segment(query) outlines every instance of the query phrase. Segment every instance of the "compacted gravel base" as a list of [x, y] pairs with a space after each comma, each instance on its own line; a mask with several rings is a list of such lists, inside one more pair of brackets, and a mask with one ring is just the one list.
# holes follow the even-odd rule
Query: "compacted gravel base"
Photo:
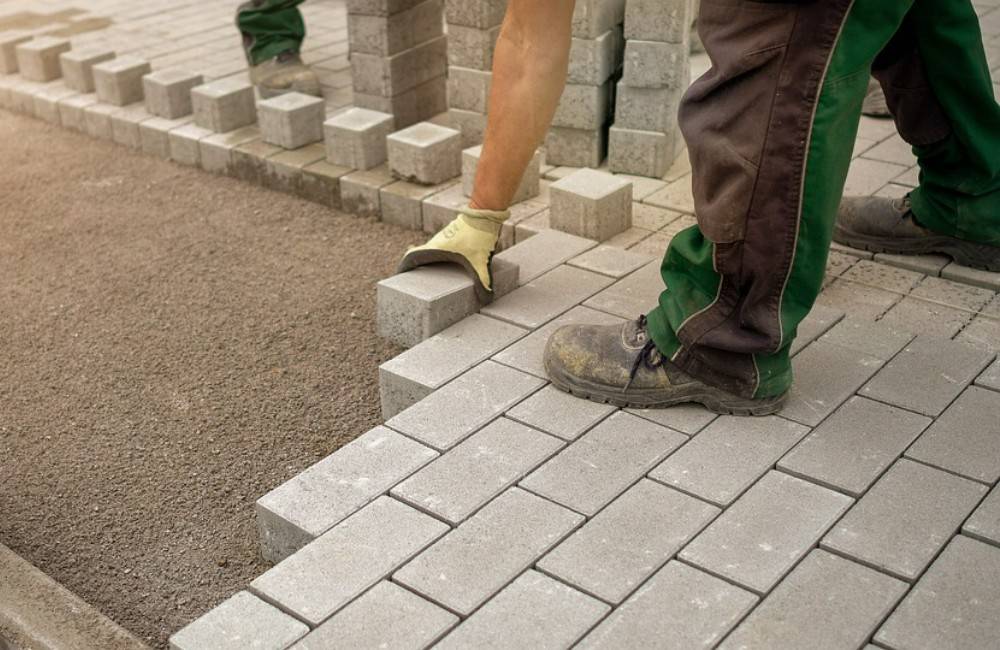
[[258, 557], [253, 508], [255, 499], [378, 423], [377, 366], [400, 351], [374, 335], [374, 282], [390, 274], [404, 248], [421, 240], [421, 234], [341, 214], [305, 201], [169, 163], [0, 110], [0, 466], [0, 541], [153, 646], [165, 647], [168, 635], [241, 588], [267, 568]]

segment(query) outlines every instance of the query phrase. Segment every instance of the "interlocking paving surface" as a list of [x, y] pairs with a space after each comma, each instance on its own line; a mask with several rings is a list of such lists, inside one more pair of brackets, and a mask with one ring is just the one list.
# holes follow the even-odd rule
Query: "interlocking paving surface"
[[[668, 642], [675, 647], [774, 648], [988, 648], [1000, 645], [1000, 277], [959, 267], [942, 258], [875, 255], [834, 245], [824, 291], [801, 329], [794, 350], [796, 382], [784, 411], [759, 420], [716, 416], [695, 405], [660, 411], [623, 410], [577, 400], [548, 386], [540, 363], [545, 337], [564, 322], [620, 322], [644, 312], [661, 291], [657, 260], [673, 235], [693, 222], [689, 167], [684, 154], [662, 180], [633, 178], [634, 226], [603, 244], [571, 241], [572, 255], [554, 264], [543, 247], [517, 246], [523, 286], [472, 318], [482, 344], [469, 354], [461, 336], [438, 337], [418, 346], [412, 358], [430, 369], [429, 395], [261, 501], [261, 524], [277, 565], [239, 594], [174, 637], [177, 648], [245, 647], [243, 633], [253, 633], [260, 647], [427, 647], [643, 647]], [[245, 65], [231, 26], [233, 7], [230, 2], [97, 0], [61, 19], [77, 47], [96, 42], [150, 60], [154, 70], [189, 65], [208, 79], [245, 78]], [[863, 117], [845, 193], [900, 196], [917, 183], [915, 159], [890, 122]], [[320, 72], [329, 111], [351, 104], [345, 3], [313, 0], [303, 6], [310, 32], [303, 55]], [[977, 1], [990, 68], [1000, 74], [1000, 0]], [[22, 21], [78, 6], [61, 0], [0, 0], [0, 17], [18, 14]], [[545, 167], [541, 202], [547, 203], [547, 185], [574, 170]], [[693, 59], [695, 74], [709, 65], [704, 56]]]

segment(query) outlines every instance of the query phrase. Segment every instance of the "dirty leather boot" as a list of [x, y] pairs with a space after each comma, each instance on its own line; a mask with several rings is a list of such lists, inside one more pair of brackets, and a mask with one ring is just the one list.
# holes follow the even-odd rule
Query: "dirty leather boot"
[[489, 303], [493, 297], [492, 258], [496, 250], [502, 225], [510, 215], [509, 211], [480, 210], [468, 207], [461, 210], [458, 216], [424, 245], [410, 248], [399, 264], [398, 272], [404, 272], [423, 265], [442, 262], [458, 263], [469, 273], [473, 280], [476, 293], [481, 303]]
[[912, 212], [909, 197], [896, 199], [877, 197], [844, 197], [840, 206], [833, 236], [833, 240], [841, 244], [877, 253], [906, 254], [924, 254], [935, 253], [947, 255], [960, 265], [1000, 273], [1000, 247], [978, 243], [934, 232], [920, 225]]
[[863, 115], [879, 118], [887, 118], [891, 117], [891, 113], [888, 107], [886, 98], [879, 82], [873, 78], [869, 80], [869, 84], [862, 108]]
[[303, 63], [298, 53], [286, 51], [271, 59], [250, 67], [250, 80], [258, 89], [262, 98], [269, 98], [291, 92], [297, 92], [318, 97], [322, 96], [319, 81], [314, 71]]
[[544, 355], [544, 364], [549, 377], [555, 387], [580, 397], [621, 407], [648, 408], [663, 408], [685, 403], [699, 403], [715, 413], [741, 415], [764, 415], [778, 412], [785, 399], [785, 394], [775, 397], [756, 399], [743, 398], [707, 384], [684, 373], [661, 356], [648, 334], [644, 315], [635, 321], [609, 326], [587, 325], [569, 325], [556, 330], [549, 339]]

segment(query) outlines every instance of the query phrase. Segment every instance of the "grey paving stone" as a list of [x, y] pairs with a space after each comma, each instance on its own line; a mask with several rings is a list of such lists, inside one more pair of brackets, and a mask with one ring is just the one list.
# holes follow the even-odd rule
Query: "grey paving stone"
[[554, 116], [551, 125], [558, 128], [589, 129], [601, 129], [612, 112], [613, 81], [609, 80], [601, 84], [596, 85], [584, 84], [567, 84], [562, 94]]
[[[390, 56], [382, 56], [357, 52], [352, 52], [350, 59], [352, 73], [353, 89], [356, 94], [370, 95], [386, 98], [399, 96], [443, 75], [447, 70], [448, 38], [441, 35]], [[444, 90], [444, 79], [441, 77], [441, 89]], [[392, 111], [382, 111], [391, 113], [396, 114]]]
[[204, 80], [202, 75], [178, 69], [167, 69], [146, 74], [142, 80], [144, 92], [145, 105], [150, 114], [167, 119], [177, 119], [192, 114], [193, 108], [190, 92], [194, 87], [202, 84]]
[[487, 29], [501, 24], [506, 10], [506, 0], [445, 0], [445, 16], [447, 23], [483, 29]]
[[538, 568], [610, 603], [620, 604], [647, 578], [661, 567], [685, 544], [706, 526], [721, 510], [699, 500], [653, 482], [643, 479], [619, 497], [538, 563]]
[[988, 543], [1000, 546], [1000, 486], [996, 486], [989, 494], [964, 524], [962, 528], [962, 533]]
[[147, 61], [131, 56], [122, 56], [117, 58], [109, 60], [93, 65], [92, 70], [97, 97], [102, 102], [122, 106], [142, 101], [144, 96], [143, 83], [143, 77], [151, 72], [151, 66]]
[[[59, 108], [60, 120], [63, 127], [80, 132], [86, 132], [84, 109], [96, 103], [96, 94], [92, 94], [69, 96], [58, 101]], [[168, 157], [169, 151], [166, 156], [160, 157]]]
[[585, 306], [628, 319], [635, 319], [657, 305], [659, 296], [665, 288], [660, 272], [660, 261], [654, 261], [646, 265], [584, 302]]
[[501, 495], [457, 528], [394, 574], [394, 580], [462, 615], [468, 615], [561, 540], [583, 521], [583, 517], [551, 502], [513, 487]]
[[646, 175], [656, 178], [662, 177], [671, 165], [680, 144], [680, 136], [678, 130], [672, 130], [666, 133], [649, 131], [612, 126], [609, 131], [608, 139], [609, 147], [608, 163], [610, 171]]
[[701, 431], [719, 416], [709, 411], [704, 407], [698, 404], [684, 404], [665, 409], [627, 409], [626, 411], [688, 435], [695, 435]]
[[524, 488], [589, 516], [594, 515], [664, 458], [687, 440], [685, 436], [628, 413], [618, 412], [603, 421], [525, 479], [519, 484]]
[[599, 241], [603, 241], [631, 227], [632, 191], [630, 180], [592, 169], [582, 169], [552, 184], [550, 188], [551, 204], [551, 222], [554, 229]]
[[25, 30], [7, 30], [0, 33], [0, 73], [7, 75], [11, 75], [18, 72], [18, 66], [16, 52], [16, 47], [20, 44], [31, 40], [35, 36], [32, 32]]
[[[544, 152], [537, 150], [527, 166], [516, 191], [511, 201], [512, 205], [538, 196], [540, 189], [540, 169], [544, 156]], [[471, 197], [473, 192], [475, 177], [482, 151], [482, 145], [463, 149], [461, 159], [462, 191], [465, 197]]]
[[378, 335], [405, 347], [412, 347], [442, 331], [472, 314], [479, 308], [472, 281], [463, 270], [455, 265], [432, 265], [392, 276], [378, 283], [376, 289], [377, 311], [376, 324]]
[[447, 532], [449, 526], [388, 497], [380, 497], [250, 583], [251, 590], [315, 627], [321, 623]]
[[846, 280], [897, 293], [907, 294], [925, 278], [923, 274], [867, 260], [860, 260], [843, 273], [842, 277]]
[[956, 336], [955, 340], [974, 348], [994, 354], [1000, 353], [1000, 320], [979, 315], [973, 318]]
[[423, 122], [394, 133], [387, 137], [388, 156], [389, 166], [393, 174], [405, 180], [428, 185], [438, 184], [461, 175], [461, 135], [459, 131], [427, 122]]
[[973, 313], [937, 303], [906, 296], [889, 310], [880, 321], [890, 327], [898, 329], [904, 328], [922, 335], [928, 335], [943, 338], [952, 338], [962, 330], [972, 319]]
[[309, 200], [340, 210], [342, 206], [341, 196], [340, 179], [354, 170], [345, 167], [334, 165], [325, 160], [321, 160], [302, 167], [301, 173], [301, 196]]
[[525, 328], [536, 329], [565, 312], [612, 283], [612, 278], [569, 266], [560, 266], [521, 287], [507, 295], [482, 308], [481, 313]]
[[[192, 123], [171, 130], [168, 134], [170, 153], [170, 159], [180, 164], [196, 167], [200, 167], [200, 140], [210, 136], [213, 132], [207, 129], [202, 128]], [[90, 128], [88, 119], [88, 133]]]
[[971, 387], [958, 397], [907, 451], [906, 456], [979, 481], [992, 484], [1000, 480], [1000, 436], [997, 431], [1000, 420], [1000, 393], [977, 387]]
[[912, 291], [911, 295], [957, 308], [977, 312], [985, 307], [996, 295], [995, 291], [935, 277], [927, 277]]
[[881, 322], [874, 322], [852, 316], [847, 316], [821, 337], [820, 341], [855, 350], [869, 356], [885, 361], [890, 360], [912, 341], [915, 335], [909, 332], [891, 329]]
[[293, 646], [292, 650], [326, 650], [330, 648], [392, 648], [402, 650], [421, 650], [428, 647], [459, 622], [458, 617], [434, 604], [391, 582], [382, 581], [348, 605]]
[[470, 370], [421, 401], [389, 420], [386, 425], [439, 450], [449, 449], [462, 440], [544, 385], [543, 380], [491, 361], [487, 361]]
[[477, 611], [435, 647], [441, 649], [460, 649], [551, 648], [570, 647], [609, 611], [609, 606], [539, 572], [528, 570]]
[[779, 469], [858, 497], [884, 472], [925, 429], [932, 422], [929, 418], [855, 395], [829, 417], [777, 463]]
[[820, 550], [813, 550], [718, 647], [723, 650], [742, 648], [796, 649], [801, 648], [858, 648], [870, 637], [906, 591], [908, 585], [891, 577]]
[[653, 231], [660, 230], [681, 217], [681, 213], [672, 210], [638, 202], [640, 199], [636, 198], [637, 186], [641, 188], [644, 181], [658, 183], [665, 186], [664, 182], [653, 179], [623, 175], [633, 181], [633, 226]]
[[473, 314], [381, 365], [379, 369], [379, 386], [383, 417], [390, 418], [477, 364], [506, 347], [526, 334], [527, 330], [478, 314]]
[[366, 170], [384, 163], [387, 159], [386, 137], [393, 131], [393, 115], [360, 108], [353, 108], [330, 118], [324, 124], [324, 129], [328, 160], [335, 164]]
[[672, 134], [676, 131], [678, 109], [684, 88], [677, 87], [643, 88], [628, 86], [621, 80], [616, 86], [615, 126], [632, 130]]
[[72, 50], [62, 53], [59, 58], [64, 82], [68, 87], [80, 93], [93, 93], [95, 89], [92, 68], [96, 64], [113, 59], [115, 55], [115, 51], [101, 47], [91, 47], [86, 49]]
[[625, 18], [625, 38], [630, 39], [677, 43], [686, 42], [688, 35], [687, 24], [690, 20], [690, 8], [681, 0], [633, 0], [626, 4]]
[[1000, 291], [1000, 274], [962, 266], [952, 263], [943, 268], [941, 272], [941, 276], [947, 279], [996, 291]]
[[586, 650], [605, 649], [668, 647], [681, 649], [712, 648], [730, 631], [757, 602], [756, 596], [729, 583], [677, 561], [671, 561], [644, 584], [585, 638], [578, 647]]
[[499, 25], [484, 29], [453, 24], [448, 29], [448, 65], [452, 67], [461, 67], [487, 71], [492, 70], [492, 62], [495, 45], [499, 32]]
[[986, 493], [987, 488], [974, 482], [903, 458], [891, 468], [830, 531], [821, 543], [822, 547], [839, 553], [902, 579], [912, 582], [923, 572], [944, 545], [955, 533]]
[[526, 284], [597, 245], [595, 241], [556, 231], [550, 230], [538, 234], [524, 243], [520, 243], [497, 254], [495, 259], [501, 259], [516, 264], [520, 269], [520, 284]]
[[442, 34], [443, 28], [443, 0], [427, 0], [410, 9], [386, 16], [375, 16], [353, 13], [348, 14], [348, 31], [351, 51], [387, 56], [401, 52]]
[[817, 425], [852, 395], [883, 366], [883, 361], [857, 351], [822, 341], [817, 341], [806, 348], [793, 359], [795, 379], [784, 407], [781, 412], [782, 417], [811, 426]]
[[110, 118], [111, 114], [120, 109], [116, 106], [103, 103], [96, 103], [87, 106], [84, 110], [85, 131], [90, 137], [112, 141], [113, 135]]
[[985, 370], [975, 381], [976, 385], [985, 387], [993, 390], [1000, 391], [1000, 359], [998, 359]]
[[251, 647], [257, 650], [283, 650], [307, 633], [310, 629], [303, 623], [247, 592], [241, 591], [171, 636], [169, 641], [171, 650], [244, 650]]
[[61, 126], [61, 119], [59, 109], [59, 101], [66, 98], [78, 95], [76, 91], [56, 84], [55, 86], [43, 88], [34, 98], [34, 113], [38, 118], [57, 126]]
[[569, 67], [567, 79], [568, 83], [598, 86], [607, 81], [615, 71], [621, 55], [620, 46], [621, 34], [617, 28], [611, 28], [595, 38], [585, 38], [573, 37], [571, 43]]
[[933, 254], [921, 255], [899, 255], [879, 253], [874, 256], [875, 261], [881, 263], [921, 273], [930, 276], [939, 276], [945, 266], [952, 262], [949, 256]]
[[681, 552], [680, 558], [759, 593], [765, 593], [775, 586], [783, 577], [816, 543], [833, 523], [846, 511], [852, 502], [849, 497], [780, 472], [773, 471], [768, 473], [712, 523]]
[[281, 148], [265, 142], [260, 138], [237, 146], [231, 151], [232, 163], [232, 175], [242, 180], [257, 184], [265, 184], [268, 180], [268, 158], [284, 153]]
[[324, 140], [323, 124], [325, 113], [325, 104], [322, 98], [295, 92], [290, 92], [272, 98], [261, 100], [257, 105], [257, 114], [259, 125], [265, 141], [287, 149], [293, 149]]
[[617, 409], [612, 406], [581, 399], [559, 390], [550, 384], [507, 412], [508, 417], [566, 440], [574, 440]]
[[564, 444], [559, 440], [509, 419], [500, 418], [466, 439], [451, 450], [392, 489], [393, 496], [453, 524], [458, 524], [558, 451]]
[[487, 108], [492, 79], [492, 72], [457, 66], [450, 66], [448, 74], [448, 105], [452, 108], [485, 114]]
[[825, 306], [840, 310], [854, 317], [872, 321], [876, 320], [901, 299], [901, 294], [895, 293], [881, 289], [837, 279], [818, 296], [816, 304]]
[[195, 125], [221, 134], [256, 122], [256, 112], [253, 86], [248, 82], [234, 78], [229, 78], [210, 82], [192, 89], [191, 94]]
[[725, 416], [717, 419], [698, 435], [649, 473], [649, 477], [725, 508], [734, 501], [751, 485], [775, 465], [778, 459], [809, 432], [808, 427], [774, 416], [755, 418]]
[[[169, 120], [154, 117], [141, 123], [139, 127], [142, 144], [142, 150], [145, 154], [155, 156], [162, 159], [170, 159], [170, 149], [169, 132], [191, 123], [192, 117], [180, 118], [176, 120]], [[65, 126], [66, 122], [66, 114], [61, 112]]]
[[436, 452], [380, 425], [364, 434], [263, 496], [256, 502], [256, 516], [262, 554], [269, 561], [276, 563], [295, 552], [438, 456]]
[[261, 138], [260, 130], [255, 124], [226, 133], [211, 135], [199, 141], [199, 155], [202, 169], [213, 173], [226, 174], [230, 173], [233, 165], [232, 152], [234, 148]]
[[928, 337], [919, 336], [865, 385], [859, 394], [931, 416], [939, 415], [992, 360], [993, 356], [960, 343]]
[[446, 189], [450, 185], [456, 184], [454, 178], [437, 185], [427, 185], [403, 181], [398, 181], [382, 187], [379, 191], [379, 197], [381, 216], [383, 222], [418, 231], [423, 229], [423, 202], [430, 197]]
[[388, 16], [397, 14], [411, 9], [420, 3], [423, 0], [348, 0], [347, 5], [347, 10], [349, 14], [357, 14], [377, 16]]
[[[111, 114], [112, 138], [114, 142], [135, 149], [141, 149], [141, 134], [138, 126], [143, 122], [153, 117], [146, 110], [142, 104], [133, 104]], [[40, 117], [44, 116], [40, 113], [36, 113]]]
[[815, 305], [806, 317], [799, 323], [795, 337], [790, 348], [790, 355], [795, 355], [805, 347], [828, 331], [844, 318], [845, 313], [840, 310], [820, 305]]
[[70, 41], [65, 39], [50, 36], [38, 35], [34, 39], [16, 44], [15, 49], [18, 71], [22, 78], [29, 81], [42, 82], [50, 81], [60, 78], [62, 74], [59, 58], [61, 54], [71, 49]]
[[944, 648], [994, 648], [1000, 635], [1000, 549], [963, 536], [957, 536], [949, 544], [874, 637], [876, 643], [892, 649], [937, 650]]
[[628, 251], [615, 247], [601, 245], [572, 259], [568, 263], [573, 266], [605, 275], [618, 279], [622, 278], [652, 261], [652, 256]]

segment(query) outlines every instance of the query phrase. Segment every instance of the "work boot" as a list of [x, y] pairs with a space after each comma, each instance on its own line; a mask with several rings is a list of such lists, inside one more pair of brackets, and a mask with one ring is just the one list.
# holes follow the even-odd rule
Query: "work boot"
[[467, 207], [460, 211], [459, 215], [424, 245], [410, 248], [399, 264], [398, 272], [404, 272], [423, 265], [444, 262], [459, 264], [467, 271], [473, 280], [476, 293], [481, 303], [492, 302], [493, 295], [492, 258], [496, 250], [503, 222], [509, 217], [509, 211], [480, 210]]
[[544, 355], [545, 369], [554, 386], [566, 392], [594, 401], [622, 407], [647, 408], [663, 408], [685, 403], [699, 403], [715, 413], [741, 415], [765, 415], [779, 411], [786, 396], [757, 399], [744, 398], [707, 384], [682, 372], [660, 354], [648, 334], [645, 316], [634, 321], [610, 326], [586, 325], [569, 325], [556, 330], [549, 339]]
[[292, 92], [297, 92], [318, 97], [322, 97], [319, 81], [314, 71], [303, 63], [298, 53], [291, 51], [286, 51], [257, 65], [250, 65], [250, 80], [258, 89], [262, 98], [269, 98]]
[[1000, 247], [987, 244], [978, 243], [934, 232], [920, 225], [912, 211], [909, 196], [896, 199], [873, 197], [845, 197], [841, 203], [833, 236], [833, 240], [841, 244], [877, 253], [906, 254], [924, 254], [935, 253], [947, 255], [961, 265], [1000, 273]]
[[872, 77], [869, 81], [868, 89], [862, 107], [862, 113], [867, 116], [879, 118], [887, 118], [891, 117], [886, 98], [879, 82]]

